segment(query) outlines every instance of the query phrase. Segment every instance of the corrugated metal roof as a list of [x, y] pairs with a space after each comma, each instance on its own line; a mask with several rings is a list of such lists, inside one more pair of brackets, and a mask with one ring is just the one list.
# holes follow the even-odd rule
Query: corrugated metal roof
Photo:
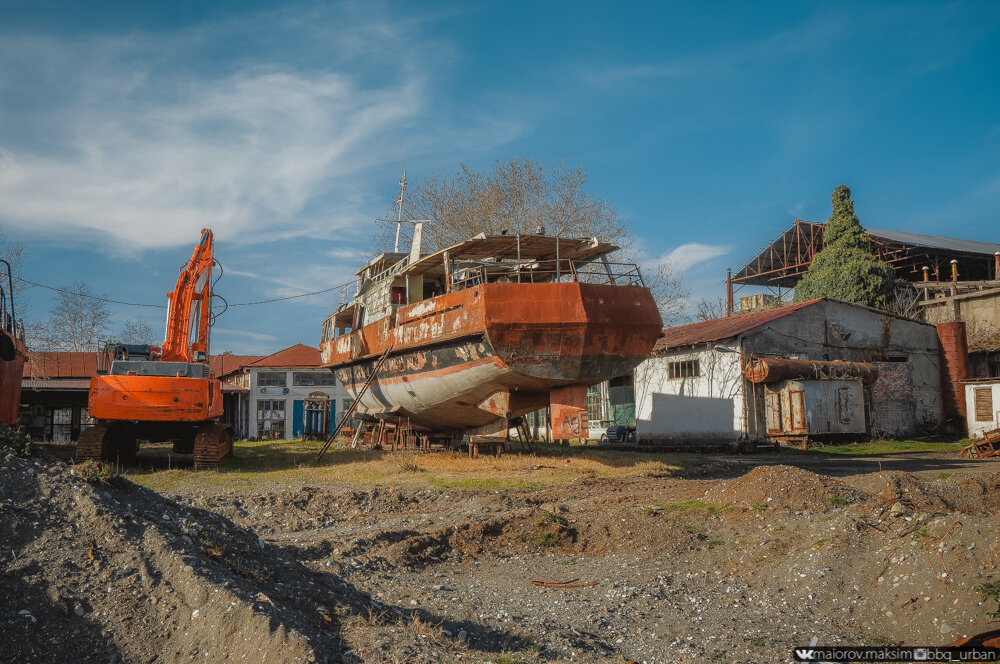
[[[22, 374], [26, 378], [58, 379], [77, 378], [88, 378], [96, 376], [99, 352], [30, 352]], [[210, 357], [210, 366], [218, 377], [246, 365], [265, 358], [265, 356], [217, 355]]]
[[23, 378], [22, 381], [22, 390], [41, 391], [57, 391], [62, 390], [85, 391], [89, 390], [90, 382], [89, 378]]
[[996, 252], [1000, 252], [1000, 244], [943, 237], [939, 236], [924, 235], [892, 230], [866, 229], [869, 235], [909, 245], [960, 252], [993, 256]]
[[655, 345], [654, 352], [668, 350], [680, 347], [712, 342], [731, 338], [757, 327], [789, 315], [821, 301], [821, 298], [800, 303], [787, 305], [779, 308], [710, 320], [665, 329], [662, 336]]
[[22, 376], [30, 378], [89, 378], [97, 375], [97, 363], [98, 353], [94, 352], [28, 352], [28, 360], [25, 364]]

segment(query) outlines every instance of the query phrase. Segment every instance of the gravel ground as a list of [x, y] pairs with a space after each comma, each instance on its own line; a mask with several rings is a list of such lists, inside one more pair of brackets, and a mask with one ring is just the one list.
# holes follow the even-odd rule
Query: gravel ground
[[[998, 603], [974, 589], [997, 578], [1000, 474], [962, 474], [940, 479], [893, 471], [836, 478], [782, 465], [744, 469], [729, 462], [701, 468], [697, 477], [579, 478], [564, 486], [518, 491], [461, 491], [430, 488], [369, 488], [338, 484], [267, 491], [186, 489], [165, 497], [121, 480], [98, 486], [82, 480], [78, 469], [54, 459], [6, 457], [0, 464], [0, 650], [10, 661], [153, 662], [165, 661], [474, 662], [791, 662], [790, 648], [816, 637], [823, 644], [897, 643], [938, 644], [987, 630]], [[565, 588], [541, 588], [531, 582], [572, 582]]]

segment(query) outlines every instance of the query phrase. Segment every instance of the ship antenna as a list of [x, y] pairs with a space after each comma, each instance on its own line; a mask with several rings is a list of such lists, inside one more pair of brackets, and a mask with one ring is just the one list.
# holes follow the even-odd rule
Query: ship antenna
[[406, 182], [406, 172], [405, 167], [402, 176], [399, 182], [400, 186], [400, 193], [397, 199], [397, 224], [394, 248], [394, 252], [399, 252], [399, 244], [400, 232], [402, 221], [402, 211]]

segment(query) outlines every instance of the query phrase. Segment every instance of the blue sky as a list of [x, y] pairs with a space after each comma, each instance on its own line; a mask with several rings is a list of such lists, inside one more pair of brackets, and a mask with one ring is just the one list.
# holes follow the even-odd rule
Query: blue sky
[[[203, 225], [213, 228], [225, 275], [216, 290], [232, 303], [295, 295], [345, 282], [371, 243], [375, 219], [389, 210], [404, 166], [411, 180], [466, 164], [486, 169], [496, 160], [519, 154], [553, 165], [563, 158], [588, 169], [594, 190], [615, 203], [650, 260], [672, 255], [698, 298], [722, 296], [725, 267], [737, 268], [795, 219], [825, 220], [835, 185], [851, 186], [858, 214], [865, 226], [999, 242], [1000, 210], [1000, 6], [993, 2], [721, 3], [453, 2], [449, 3], [29, 2], [0, 2], [0, 224], [6, 237], [26, 244], [25, 277], [56, 286], [78, 279], [115, 300], [162, 304]], [[231, 308], [216, 324], [212, 350], [264, 354], [300, 342], [316, 345], [321, 321], [337, 303], [334, 293], [265, 306]], [[137, 316], [162, 330], [162, 310], [111, 306], [118, 321]], [[44, 319], [52, 302], [48, 292], [29, 290], [31, 316]]]

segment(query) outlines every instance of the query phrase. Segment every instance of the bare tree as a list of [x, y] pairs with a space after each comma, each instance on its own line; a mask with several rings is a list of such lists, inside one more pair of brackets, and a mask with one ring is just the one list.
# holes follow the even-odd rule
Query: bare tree
[[106, 303], [83, 282], [75, 281], [72, 285], [61, 288], [57, 293], [55, 303], [50, 312], [51, 316], [47, 322], [29, 325], [27, 330], [29, 346], [32, 350], [67, 351], [81, 352], [96, 351], [102, 342], [109, 338], [108, 322], [111, 315]]
[[[0, 259], [6, 260], [11, 265], [11, 275], [13, 279], [13, 300], [15, 313], [19, 320], [23, 321], [27, 318], [29, 308], [25, 285], [20, 280], [23, 276], [23, 262], [25, 251], [23, 243], [8, 240], [2, 227], [0, 227]], [[8, 289], [8, 284], [6, 278], [6, 270], [0, 265], [0, 273], [2, 280], [0, 287], [5, 293]]]
[[660, 311], [661, 317], [665, 326], [677, 325], [685, 322], [688, 299], [690, 295], [690, 291], [685, 284], [682, 275], [676, 272], [675, 268], [666, 257], [656, 262], [656, 267], [652, 274], [645, 274], [647, 284]]
[[904, 318], [915, 320], [921, 320], [922, 316], [922, 311], [919, 302], [919, 294], [916, 288], [907, 283], [901, 283], [897, 282], [889, 299], [885, 308], [885, 312]]
[[504, 230], [513, 233], [535, 233], [542, 229], [549, 234], [572, 237], [598, 237], [604, 240], [628, 244], [628, 228], [610, 203], [589, 190], [589, 175], [580, 165], [572, 169], [564, 160], [551, 172], [540, 162], [524, 157], [513, 157], [496, 163], [489, 172], [477, 171], [462, 163], [454, 174], [434, 174], [415, 184], [407, 194], [408, 216], [432, 220], [424, 229], [424, 235], [432, 249], [440, 249], [465, 240], [479, 233], [497, 234]]
[[[414, 183], [404, 198], [406, 217], [430, 220], [422, 232], [428, 249], [438, 250], [463, 241], [480, 233], [497, 234], [502, 232], [526, 234], [543, 233], [565, 237], [595, 237], [621, 246], [621, 262], [638, 262], [640, 253], [631, 241], [628, 226], [609, 201], [591, 191], [588, 174], [582, 166], [570, 167], [564, 158], [554, 169], [547, 169], [541, 162], [525, 157], [512, 157], [505, 160], [497, 160], [490, 171], [478, 171], [462, 163], [454, 174], [435, 174]], [[653, 271], [644, 275], [666, 323], [676, 322], [682, 317], [689, 293], [680, 274], [668, 262], [660, 260]], [[380, 238], [384, 248], [389, 237], [387, 233]]]
[[695, 315], [696, 319], [700, 321], [713, 320], [719, 318], [727, 317], [727, 308], [725, 300], [720, 296], [714, 300], [710, 300], [703, 298], [698, 302]]
[[128, 319], [125, 322], [118, 336], [118, 342], [126, 344], [131, 344], [146, 345], [156, 343], [155, 334], [152, 327], [144, 321], [139, 319]]

